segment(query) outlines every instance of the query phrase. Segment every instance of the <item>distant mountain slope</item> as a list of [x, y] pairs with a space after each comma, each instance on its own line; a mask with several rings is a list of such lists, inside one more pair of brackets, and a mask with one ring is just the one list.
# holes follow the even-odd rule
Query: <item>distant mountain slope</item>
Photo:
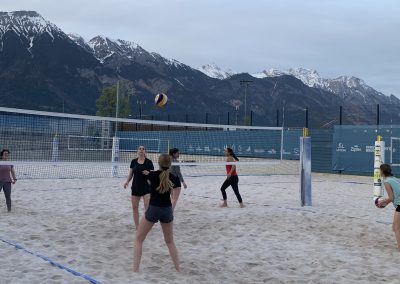
[[343, 76], [333, 79], [321, 78], [317, 71], [301, 68], [292, 68], [286, 71], [282, 71], [275, 69], [271, 69], [265, 70], [259, 73], [253, 74], [254, 77], [259, 78], [268, 78], [286, 75], [290, 75], [296, 77], [309, 87], [319, 88], [333, 93], [346, 102], [350, 102], [360, 104], [376, 104], [380, 103], [383, 104], [400, 103], [399, 99], [393, 96], [387, 96], [377, 91], [368, 85], [361, 79], [351, 76]]
[[226, 71], [222, 69], [214, 63], [210, 64], [202, 65], [198, 70], [202, 72], [208, 76], [213, 78], [220, 79], [224, 79], [228, 78], [233, 75], [238, 73], [231, 70], [226, 70]]
[[[285, 107], [285, 125], [302, 126], [304, 122], [304, 109], [308, 107], [319, 112], [311, 117], [310, 125], [322, 126], [332, 122], [331, 114], [320, 110], [329, 108], [336, 109], [340, 104], [360, 109], [350, 120], [356, 123], [361, 123], [373, 115], [370, 106], [377, 103], [398, 102], [397, 98], [386, 96], [374, 90], [359, 79], [352, 77], [341, 77], [331, 80], [320, 78], [317, 72], [303, 69], [292, 69], [287, 72], [271, 70], [251, 75], [244, 73], [227, 72], [213, 65], [204, 66], [200, 71], [178, 61], [166, 58], [154, 52], [150, 52], [133, 42], [101, 36], [97, 36], [87, 41], [77, 34], [66, 34], [55, 25], [47, 21], [36, 12], [28, 11], [0, 12], [0, 106], [57, 111], [65, 110], [65, 112], [95, 114], [95, 102], [104, 87], [115, 84], [119, 80], [121, 84], [121, 95], [130, 95], [132, 115], [137, 115], [141, 106], [146, 116], [172, 115], [189, 116], [189, 121], [204, 122], [206, 112], [217, 119], [209, 122], [226, 123], [220, 118], [230, 111], [232, 123], [236, 114], [240, 117], [239, 122], [243, 121], [244, 109], [244, 86], [240, 85], [240, 80], [252, 80], [247, 89], [247, 104], [248, 116], [252, 110], [254, 120], [259, 124], [276, 125], [276, 109], [280, 110], [281, 120], [283, 116], [282, 111]], [[153, 105], [154, 95], [160, 92], [167, 92], [170, 101], [163, 109]]]

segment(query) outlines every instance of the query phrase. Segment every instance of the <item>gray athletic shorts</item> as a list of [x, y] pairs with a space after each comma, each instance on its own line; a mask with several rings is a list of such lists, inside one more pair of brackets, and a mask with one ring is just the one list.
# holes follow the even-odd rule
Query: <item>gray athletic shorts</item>
[[173, 221], [173, 211], [171, 206], [167, 207], [162, 207], [154, 206], [150, 205], [145, 214], [145, 218], [150, 222], [156, 223], [159, 221], [162, 223], [169, 223]]

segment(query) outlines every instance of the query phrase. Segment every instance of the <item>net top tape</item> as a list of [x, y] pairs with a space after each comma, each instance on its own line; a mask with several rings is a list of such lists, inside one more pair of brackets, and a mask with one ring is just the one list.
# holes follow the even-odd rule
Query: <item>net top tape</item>
[[253, 126], [224, 125], [212, 124], [187, 123], [181, 122], [160, 121], [154, 120], [141, 120], [137, 119], [115, 118], [111, 117], [91, 116], [87, 115], [71, 114], [51, 112], [30, 110], [11, 108], [4, 107], [0, 107], [0, 112], [19, 114], [36, 115], [40, 116], [55, 117], [59, 117], [75, 119], [95, 120], [100, 121], [108, 121], [119, 122], [132, 123], [152, 125], [169, 126], [191, 127], [196, 128], [212, 128], [232, 130], [279, 130], [279, 131], [283, 130], [283, 127], [275, 127]]

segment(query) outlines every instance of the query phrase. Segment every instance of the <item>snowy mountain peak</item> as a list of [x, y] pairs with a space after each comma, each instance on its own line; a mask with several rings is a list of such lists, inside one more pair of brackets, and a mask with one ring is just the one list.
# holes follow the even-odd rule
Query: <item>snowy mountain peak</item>
[[83, 37], [77, 34], [71, 33], [69, 33], [68, 36], [71, 40], [86, 50], [90, 52], [92, 51], [90, 46], [87, 43]]
[[323, 81], [316, 70], [309, 69], [303, 68], [290, 68], [287, 72], [288, 75], [292, 75], [300, 80], [305, 84], [311, 87], [319, 87], [323, 86]]
[[207, 75], [207, 76], [218, 79], [225, 79], [237, 73], [237, 72], [234, 71], [230, 69], [226, 70], [221, 69], [221, 68], [214, 63], [209, 64], [205, 65], [204, 65], [197, 69], [200, 71]]
[[55, 33], [59, 33], [64, 34], [58, 27], [50, 22], [45, 20], [41, 15], [34, 11], [16, 11], [12, 12], [0, 12], [0, 37], [2, 37], [6, 32], [10, 31], [14, 31], [18, 35], [30, 39], [35, 36], [43, 34], [48, 33], [50, 37], [54, 39]]
[[[135, 61], [144, 64], [151, 63], [160, 62], [169, 66], [180, 67], [188, 67], [177, 60], [165, 58], [158, 54], [154, 52], [150, 53], [134, 42], [120, 39], [113, 39], [102, 35], [98, 35], [85, 44], [99, 61], [103, 63], [110, 57], [114, 55], [118, 55], [131, 61]], [[74, 40], [78, 44], [82, 46], [80, 43], [80, 38], [73, 35], [69, 37]]]
[[112, 39], [108, 37], [99, 35], [93, 38], [87, 43], [93, 51], [95, 56], [102, 62], [114, 54], [120, 55], [121, 56], [125, 56], [130, 59], [134, 58], [136, 55], [146, 53], [148, 53], [136, 43], [119, 39]]
[[350, 88], [370, 88], [362, 79], [352, 76], [341, 76], [337, 78], [333, 80], [335, 80], [343, 82], [347, 86]]
[[269, 69], [263, 70], [263, 71], [258, 73], [252, 74], [252, 76], [258, 78], [275, 77], [285, 75], [285, 73], [277, 69], [271, 68]]
[[282, 71], [275, 69], [271, 68], [258, 73], [257, 73], [251, 75], [256, 78], [260, 78], [275, 77], [285, 75], [290, 75], [295, 77], [303, 82], [306, 86], [318, 88], [343, 96], [353, 93], [353, 94], [360, 95], [364, 98], [365, 94], [369, 93], [373, 93], [379, 95], [384, 95], [378, 92], [371, 87], [366, 84], [362, 79], [352, 76], [340, 76], [334, 79], [322, 78], [316, 70], [301, 68], [291, 68], [286, 71]]

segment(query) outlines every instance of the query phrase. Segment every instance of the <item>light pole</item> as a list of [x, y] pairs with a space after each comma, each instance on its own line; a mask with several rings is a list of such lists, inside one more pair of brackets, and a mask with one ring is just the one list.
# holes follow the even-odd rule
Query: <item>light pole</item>
[[[245, 90], [244, 107], [244, 113], [245, 121], [247, 118], [247, 87], [254, 81], [250, 80], [240, 80], [240, 84], [241, 86], [243, 85], [245, 86]], [[246, 126], [247, 125], [247, 121], [246, 120], [245, 122]]]
[[235, 124], [238, 125], [238, 114], [239, 106], [238, 105], [235, 107], [236, 111], [236, 119]]
[[142, 105], [146, 105], [146, 100], [137, 100], [137, 104], [139, 105], [139, 116], [141, 120], [142, 118]]

